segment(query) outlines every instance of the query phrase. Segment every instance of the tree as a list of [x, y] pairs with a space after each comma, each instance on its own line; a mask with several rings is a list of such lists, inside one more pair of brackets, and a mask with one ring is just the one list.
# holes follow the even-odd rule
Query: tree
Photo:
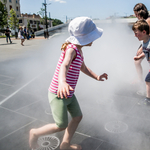
[[37, 23], [37, 30], [41, 29], [39, 27], [39, 20]]
[[44, 8], [40, 8], [42, 9], [38, 12], [36, 13], [39, 14], [41, 18], [40, 21], [41, 22], [43, 22], [44, 24], [45, 20], [45, 9]]
[[28, 22], [27, 27], [30, 31], [31, 30], [30, 23], [30, 21], [28, 20], [26, 21]]
[[52, 22], [53, 26], [55, 26], [60, 24], [64, 24], [63, 23], [61, 20], [57, 19], [51, 19], [54, 21]]
[[8, 22], [11, 29], [16, 30], [16, 28], [19, 28], [19, 19], [17, 19], [16, 12], [13, 10], [15, 9], [11, 9], [10, 11], [10, 15], [9, 22]]
[[17, 19], [16, 13], [13, 8], [12, 10], [11, 8], [10, 13], [10, 17], [8, 23], [11, 29], [13, 29], [15, 32], [15, 38], [19, 37], [18, 36], [18, 32], [17, 34], [16, 27], [18, 30], [19, 26], [19, 19]]
[[7, 13], [8, 15], [6, 8], [5, 10], [5, 6], [0, 0], [0, 26], [3, 28], [6, 24], [7, 26]]
[[[45, 19], [46, 21], [45, 14], [45, 8], [40, 8], [42, 9], [38, 12], [37, 12], [41, 17], [41, 23], [42, 21], [45, 25], [46, 24]], [[53, 23], [53, 26], [60, 25], [58, 24], [63, 24], [63, 22], [62, 21], [58, 19], [54, 19], [50, 18], [47, 17], [47, 20], [52, 20], [53, 21], [52, 25]]]
[[45, 14], [44, 16], [45, 10], [44, 8], [40, 8], [42, 9], [38, 12], [36, 13], [38, 14], [42, 17], [40, 18], [44, 18]]

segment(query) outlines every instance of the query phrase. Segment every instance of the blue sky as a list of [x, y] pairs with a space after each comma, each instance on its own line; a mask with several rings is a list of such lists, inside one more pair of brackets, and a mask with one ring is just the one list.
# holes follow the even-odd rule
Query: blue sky
[[[150, 11], [150, 1], [148, 0], [144, 0], [140, 1], [136, 0], [46, 0], [47, 4], [48, 3], [52, 3], [49, 5], [47, 5], [47, 7], [48, 17], [50, 11], [51, 18], [56, 18], [61, 20], [64, 22], [66, 19], [66, 17], [72, 19], [79, 16], [87, 16], [92, 18], [92, 19], [96, 18], [103, 19], [107, 18], [112, 15], [116, 14], [118, 16], [128, 16], [133, 14], [133, 8], [135, 5], [136, 4], [140, 2], [145, 4], [148, 10]], [[37, 14], [38, 10], [39, 12], [41, 7], [42, 9], [42, 4], [45, 0], [20, 0], [21, 6], [21, 13], [29, 13], [33, 14], [33, 13]]]

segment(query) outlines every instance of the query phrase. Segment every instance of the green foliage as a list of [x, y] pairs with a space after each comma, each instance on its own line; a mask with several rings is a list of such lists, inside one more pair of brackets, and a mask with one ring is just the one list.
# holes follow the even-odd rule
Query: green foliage
[[57, 19], [52, 19], [53, 23], [52, 21], [53, 26], [60, 25], [58, 24], [63, 24], [63, 22], [61, 20]]
[[38, 12], [36, 13], [38, 14], [42, 17], [40, 18], [44, 18], [45, 14], [45, 9], [44, 8], [40, 8], [42, 9]]
[[19, 28], [19, 19], [17, 19], [16, 13], [13, 8], [12, 10], [11, 8], [10, 13], [11, 18], [10, 16], [9, 21], [8, 23], [10, 28], [14, 30], [17, 28]]
[[[41, 22], [43, 22], [44, 26], [46, 24], [45, 19], [46, 19], [45, 16], [45, 8], [40, 8], [42, 9], [38, 12], [37, 12], [41, 17], [40, 23]], [[60, 24], [64, 24], [63, 23], [62, 21], [58, 19], [54, 19], [50, 18], [47, 17], [47, 20], [53, 20], [53, 24], [52, 22], [53, 26], [55, 26]]]
[[39, 22], [37, 22], [37, 30], [39, 30]]
[[3, 0], [3, 3], [6, 4], [7, 2], [7, 0]]
[[5, 6], [0, 0], [0, 26], [3, 28], [6, 24], [7, 26], [7, 9], [6, 11]]
[[30, 23], [28, 19], [27, 21], [28, 21], [27, 27], [30, 31], [31, 30]]

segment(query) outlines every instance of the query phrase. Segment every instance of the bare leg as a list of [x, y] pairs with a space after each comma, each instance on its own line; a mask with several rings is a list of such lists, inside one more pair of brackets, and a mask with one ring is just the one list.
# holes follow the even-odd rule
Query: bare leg
[[78, 117], [76, 117], [72, 119], [65, 131], [65, 132], [62, 142], [60, 146], [60, 149], [66, 149], [64, 150], [70, 149], [68, 150], [72, 149], [77, 150], [81, 150], [82, 149], [80, 145], [75, 145], [77, 144], [70, 145], [71, 140], [78, 126], [78, 125], [82, 118], [82, 116]]
[[138, 60], [134, 61], [137, 73], [138, 73], [138, 75], [140, 82], [143, 82], [143, 70], [141, 64], [141, 63], [144, 58], [144, 57]]
[[48, 124], [44, 126], [36, 129], [31, 129], [29, 135], [29, 143], [30, 147], [34, 149], [37, 148], [38, 145], [37, 144], [38, 137], [44, 135], [55, 133], [66, 129], [64, 128], [58, 128], [56, 124]]
[[146, 89], [147, 93], [146, 97], [150, 98], [150, 82], [146, 82]]
[[22, 44], [24, 47], [23, 42], [24, 44], [25, 39], [23, 39]]
[[21, 44], [23, 47], [23, 40], [21, 38]]

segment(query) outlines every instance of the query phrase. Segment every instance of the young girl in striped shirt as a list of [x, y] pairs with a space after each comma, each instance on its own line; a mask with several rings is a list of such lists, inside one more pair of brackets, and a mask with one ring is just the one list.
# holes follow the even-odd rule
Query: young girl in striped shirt
[[[104, 81], [103, 78], [107, 79], [107, 74], [105, 73], [99, 76], [97, 75], [85, 65], [82, 50], [82, 46], [91, 46], [93, 41], [102, 36], [103, 30], [97, 27], [91, 19], [87, 17], [78, 17], [70, 22], [68, 29], [71, 35], [61, 47], [62, 52], [57, 65], [52, 81], [48, 90], [49, 91], [48, 95], [52, 113], [54, 118], [55, 122], [54, 124], [48, 124], [40, 128], [30, 130], [30, 134], [29, 143], [31, 148], [37, 148], [37, 143], [38, 137], [43, 135], [50, 134], [65, 130], [64, 136], [61, 144], [60, 145], [60, 149], [65, 149], [65, 150], [69, 149], [80, 150], [82, 149], [80, 145], [74, 144], [70, 144], [73, 135], [77, 129], [78, 125], [82, 118], [82, 113], [80, 107], [76, 98], [74, 94], [75, 89], [79, 76], [80, 70], [87, 75], [99, 81]], [[71, 122], [68, 125], [68, 119], [67, 110], [71, 114], [72, 118]]]

